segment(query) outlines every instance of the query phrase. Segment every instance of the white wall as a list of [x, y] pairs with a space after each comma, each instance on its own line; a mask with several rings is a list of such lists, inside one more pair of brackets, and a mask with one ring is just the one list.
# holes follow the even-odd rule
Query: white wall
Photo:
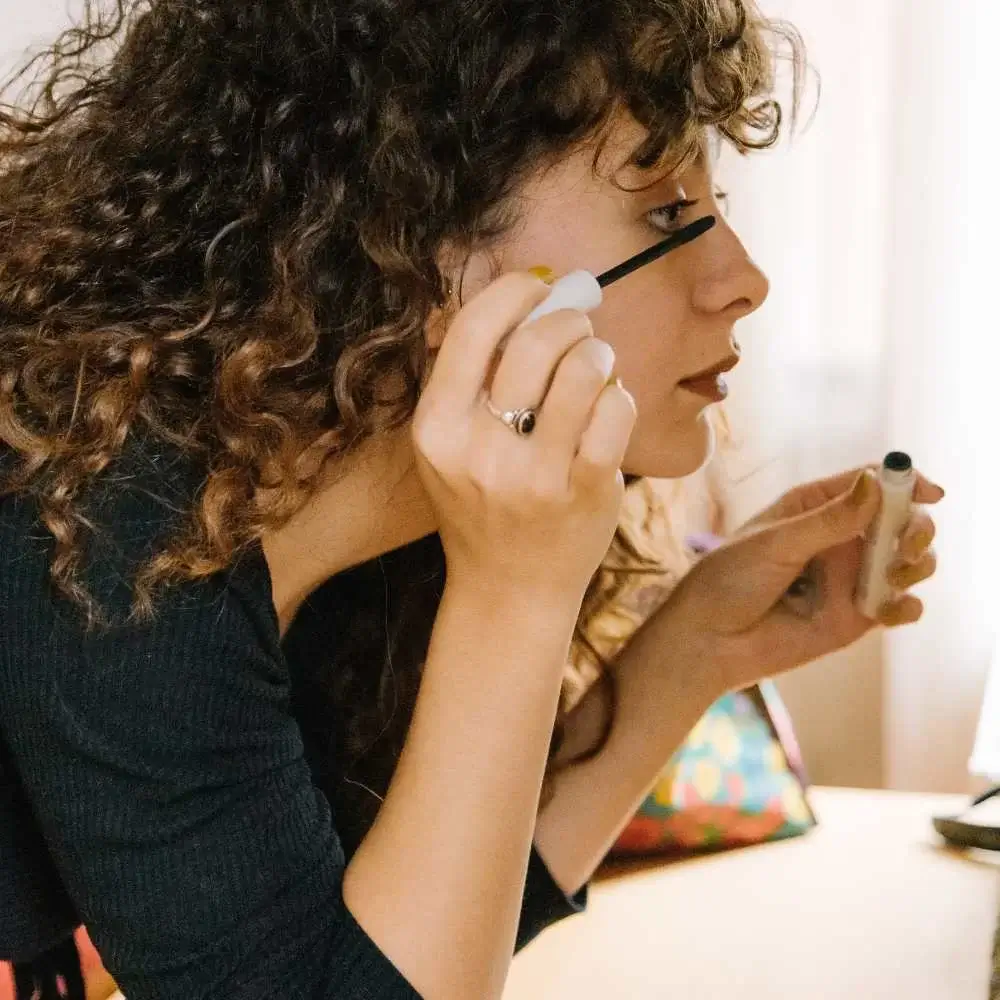
[[81, 0], [33, 0], [29, 5], [22, 0], [0, 0], [0, 24], [4, 25], [0, 37], [0, 78], [6, 79], [15, 64], [20, 64], [22, 55], [26, 48], [47, 43], [53, 35], [68, 25], [70, 17], [69, 11], [78, 11], [83, 8]]
[[[891, 119], [888, 94], [891, 69], [883, 55], [888, 45], [890, 4], [850, 0], [821, 5], [808, 0], [774, 0], [764, 5], [769, 14], [791, 20], [804, 34], [811, 64], [819, 71], [821, 95], [817, 106], [815, 77], [807, 90], [804, 114], [817, 110], [809, 128], [777, 150], [723, 163], [723, 185], [731, 193], [732, 217], [747, 246], [771, 278], [772, 292], [764, 308], [742, 324], [744, 359], [734, 376], [731, 412], [746, 436], [737, 474], [750, 477], [734, 488], [735, 520], [742, 519], [791, 485], [878, 459], [889, 445], [882, 399], [886, 252], [887, 151], [880, 139]], [[850, 649], [782, 678], [778, 683], [795, 721], [811, 776], [821, 783], [879, 787], [886, 779], [883, 751], [882, 640], [875, 634]]]
[[764, 0], [767, 11], [787, 16], [802, 28], [824, 86], [814, 127], [789, 150], [765, 155], [731, 173], [736, 218], [773, 281], [772, 301], [748, 323], [746, 360], [734, 381], [738, 420], [751, 432], [746, 466], [773, 456], [777, 460], [739, 492], [746, 511], [793, 482], [877, 458], [890, 447], [911, 451], [919, 467], [946, 486], [950, 496], [936, 511], [940, 571], [921, 591], [928, 608], [920, 625], [869, 639], [847, 652], [791, 676], [780, 684], [795, 716], [808, 761], [817, 781], [957, 791], [969, 786], [966, 766], [1000, 610], [995, 518], [997, 406], [992, 381], [997, 370], [999, 325], [993, 298], [997, 280], [1000, 203], [995, 195], [996, 147], [992, 138], [995, 50], [1000, 8], [993, 0], [879, 0], [839, 0], [833, 5], [804, 0]]
[[996, 462], [998, 419], [994, 381], [1000, 360], [1000, 330], [996, 302], [1000, 263], [1000, 204], [996, 196], [995, 79], [1000, 7], [995, 0], [969, 0], [953, 5], [925, 2], [900, 7], [895, 30], [901, 41], [897, 91], [894, 242], [890, 277], [893, 307], [889, 315], [890, 355], [903, 377], [894, 378], [888, 429], [897, 437], [907, 434], [921, 458], [947, 485], [951, 493], [939, 516], [941, 570], [927, 590], [928, 614], [920, 629], [891, 635], [886, 642], [889, 661], [886, 743], [890, 782], [897, 787], [947, 790], [962, 784], [1000, 612], [1000, 554], [995, 513], [1000, 482]]

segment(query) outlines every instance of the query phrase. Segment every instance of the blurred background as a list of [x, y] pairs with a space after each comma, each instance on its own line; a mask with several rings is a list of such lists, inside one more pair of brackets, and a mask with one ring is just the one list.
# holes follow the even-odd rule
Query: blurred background
[[[862, 0], [763, 0], [765, 13], [792, 21], [802, 32], [822, 89], [810, 126], [776, 150], [744, 160], [726, 156], [719, 169], [735, 226], [773, 282], [769, 303], [741, 327], [744, 361], [733, 377], [730, 413], [738, 446], [712, 470], [733, 527], [792, 484], [878, 459], [889, 448], [909, 451], [920, 469], [947, 488], [949, 497], [937, 508], [939, 572], [920, 592], [928, 608], [921, 624], [893, 633], [874, 633], [850, 650], [780, 680], [813, 780], [821, 784], [962, 792], [978, 785], [968, 769], [1000, 615], [1000, 557], [992, 513], [997, 500], [997, 372], [1000, 215], [992, 181], [997, 171], [994, 92], [995, 39], [1000, 36], [1000, 4], [993, 0]], [[6, 76], [25, 48], [51, 38], [83, 0], [0, 0], [0, 75]], [[976, 771], [1000, 776], [1000, 681], [976, 751]], [[805, 95], [804, 118], [809, 118], [817, 94], [814, 76]]]
[[[932, 791], [963, 791], [976, 784], [968, 769], [985, 682], [995, 652], [1000, 590], [994, 509], [997, 502], [997, 392], [992, 385], [999, 351], [997, 303], [1000, 217], [994, 186], [997, 169], [994, 129], [995, 40], [1000, 32], [1000, 6], [993, 0], [837, 0], [764, 0], [763, 10], [799, 26], [821, 84], [819, 100], [811, 126], [779, 150], [736, 163], [726, 160], [722, 173], [736, 227], [773, 282], [770, 300], [743, 328], [744, 361], [734, 375], [731, 414], [742, 449], [729, 460], [730, 516], [737, 522], [792, 483], [879, 458], [889, 448], [909, 451], [920, 469], [948, 489], [947, 499], [937, 507], [939, 571], [919, 592], [927, 606], [921, 624], [891, 633], [875, 633], [850, 650], [779, 680], [815, 782]], [[995, 704], [992, 725], [985, 719], [976, 769], [1000, 777], [1000, 704]]]

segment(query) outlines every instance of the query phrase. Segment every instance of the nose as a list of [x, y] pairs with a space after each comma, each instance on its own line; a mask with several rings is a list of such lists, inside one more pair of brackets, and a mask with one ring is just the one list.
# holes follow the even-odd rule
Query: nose
[[708, 235], [711, 245], [706, 255], [695, 291], [694, 304], [697, 309], [714, 314], [725, 313], [732, 322], [757, 310], [765, 301], [769, 292], [769, 281], [747, 252], [740, 239], [724, 219], [720, 219], [713, 233]]

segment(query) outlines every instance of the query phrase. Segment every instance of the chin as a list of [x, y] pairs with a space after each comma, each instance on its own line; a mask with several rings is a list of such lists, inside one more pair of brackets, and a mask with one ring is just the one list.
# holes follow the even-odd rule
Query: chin
[[686, 420], [683, 425], [673, 424], [664, 432], [655, 427], [644, 426], [641, 415], [634, 430], [623, 464], [623, 473], [631, 476], [668, 479], [681, 478], [695, 473], [711, 459], [715, 449], [715, 432], [709, 411], [701, 411], [694, 420]]

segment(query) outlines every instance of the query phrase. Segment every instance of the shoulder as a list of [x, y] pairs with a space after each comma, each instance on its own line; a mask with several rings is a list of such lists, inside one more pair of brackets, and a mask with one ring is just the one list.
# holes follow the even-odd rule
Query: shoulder
[[[123, 621], [88, 631], [77, 608], [53, 593], [47, 582], [51, 540], [26, 501], [4, 502], [3, 539], [0, 593], [5, 621], [0, 631], [0, 727], [29, 785], [40, 795], [49, 795], [54, 783], [106, 782], [119, 799], [143, 788], [158, 801], [197, 791], [205, 781], [220, 789], [256, 779], [302, 759], [301, 733], [290, 712], [290, 677], [280, 646], [263, 557], [246, 556], [229, 570], [203, 580], [177, 584], [158, 593], [154, 616], [148, 621]], [[133, 484], [129, 496], [109, 506], [110, 543], [98, 556], [100, 599], [114, 598], [117, 611], [128, 610], [124, 577], [136, 557], [132, 544], [148, 545], [156, 526], [166, 523], [157, 500], [143, 500]], [[36, 747], [47, 747], [43, 760], [35, 753]]]
[[[88, 590], [106, 607], [113, 621], [126, 621], [132, 598], [132, 584], [136, 571], [185, 527], [206, 476], [202, 464], [172, 448], [145, 440], [133, 441], [124, 454], [89, 485], [74, 507], [93, 529], [83, 532], [81, 579]], [[38, 503], [31, 495], [0, 497], [0, 592], [14, 608], [29, 605], [41, 613], [50, 602], [61, 615], [74, 613], [67, 603], [56, 598], [48, 580], [55, 543], [51, 529], [41, 519]], [[233, 601], [240, 602], [262, 637], [276, 649], [278, 636], [270, 594], [270, 577], [259, 545], [238, 553], [229, 567], [207, 580], [165, 588], [157, 607], [169, 613], [189, 612], [205, 601], [217, 603], [224, 590]], [[0, 476], [10, 460], [0, 448]]]
[[86, 515], [96, 525], [84, 552], [83, 583], [108, 612], [113, 627], [88, 632], [79, 609], [56, 593], [48, 576], [55, 542], [32, 497], [0, 498], [0, 606], [6, 627], [0, 630], [0, 687], [7, 673], [6, 695], [39, 693], [41, 677], [73, 687], [85, 677], [99, 689], [118, 682], [137, 697], [141, 692], [140, 682], [153, 692], [169, 681], [178, 686], [198, 675], [202, 684], [213, 674], [217, 681], [233, 664], [283, 686], [287, 682], [266, 563], [258, 546], [239, 555], [230, 567], [206, 579], [176, 584], [157, 592], [154, 617], [148, 622], [129, 621], [134, 573], [184, 523], [202, 479], [194, 463], [164, 451], [134, 448], [94, 486], [86, 501]]

